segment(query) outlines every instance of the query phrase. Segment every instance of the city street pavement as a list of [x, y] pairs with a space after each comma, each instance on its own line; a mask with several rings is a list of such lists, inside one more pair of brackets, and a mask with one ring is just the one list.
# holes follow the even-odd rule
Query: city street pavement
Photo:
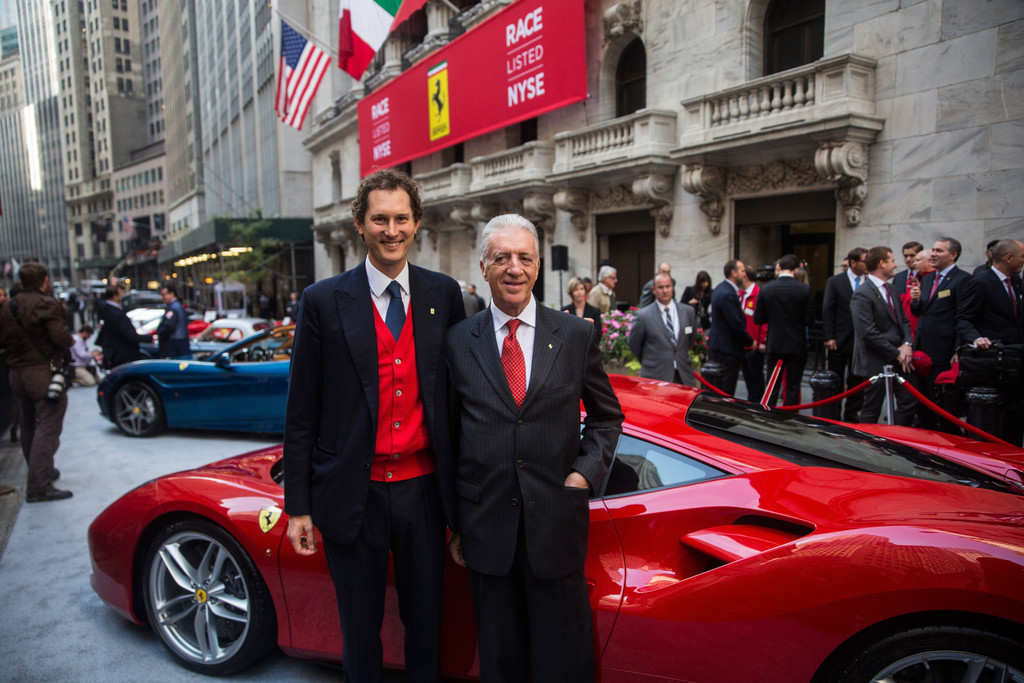
[[[125, 437], [99, 413], [95, 388], [71, 388], [68, 411], [55, 464], [62, 473], [57, 487], [74, 491], [73, 499], [23, 505], [26, 469], [20, 448], [9, 445], [9, 436], [4, 432], [0, 456], [0, 482], [18, 486], [19, 492], [0, 497], [0, 677], [0, 681], [39, 682], [144, 681], [197, 681], [210, 679], [188, 671], [173, 661], [152, 629], [130, 623], [101, 602], [90, 586], [90, 567], [86, 529], [98, 513], [124, 492], [157, 476], [278, 443], [280, 437], [173, 431], [148, 440]], [[339, 681], [342, 677], [339, 670], [316, 663], [288, 658], [276, 652], [258, 665], [230, 679], [238, 681]]]

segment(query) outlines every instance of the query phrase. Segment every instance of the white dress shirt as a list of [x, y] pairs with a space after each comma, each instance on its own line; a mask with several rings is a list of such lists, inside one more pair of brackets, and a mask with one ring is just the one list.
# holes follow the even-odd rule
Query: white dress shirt
[[[522, 351], [525, 363], [525, 376], [527, 389], [529, 388], [532, 371], [532, 361], [536, 327], [536, 318], [537, 306], [535, 298], [531, 295], [530, 301], [517, 318], [522, 323], [517, 330], [516, 338]], [[496, 307], [492, 299], [490, 306], [494, 331], [499, 357], [502, 353], [504, 341], [509, 331], [507, 323], [512, 317], [506, 314]]]
[[[386, 289], [392, 280], [373, 266], [368, 257], [365, 261], [368, 280], [372, 300], [382, 320], [386, 320], [386, 314], [391, 298]], [[407, 315], [410, 297], [408, 262], [407, 261], [402, 270], [394, 280], [398, 282], [401, 290], [404, 309]]]

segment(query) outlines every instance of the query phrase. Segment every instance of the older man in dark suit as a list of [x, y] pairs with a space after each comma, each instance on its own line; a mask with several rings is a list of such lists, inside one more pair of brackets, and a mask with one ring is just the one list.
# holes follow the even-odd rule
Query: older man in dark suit
[[[768, 324], [767, 346], [766, 344], [768, 369], [773, 369], [779, 360], [783, 361], [785, 385], [784, 405], [800, 405], [800, 389], [808, 352], [807, 331], [814, 319], [812, 294], [810, 286], [795, 279], [794, 272], [800, 265], [799, 259], [793, 254], [786, 254], [777, 263], [777, 279], [764, 285], [757, 300], [754, 316], [755, 324]], [[772, 404], [777, 394], [773, 391]]]
[[[858, 247], [848, 251], [846, 270], [831, 277], [826, 281], [823, 303], [823, 330], [824, 346], [828, 353], [828, 369], [837, 373], [846, 391], [864, 380], [852, 373], [852, 360], [854, 341], [854, 331], [850, 303], [854, 291], [865, 283], [867, 270], [864, 260], [867, 253], [866, 249]], [[863, 402], [863, 393], [859, 392], [845, 399], [843, 414], [844, 421], [855, 422]]]
[[[624, 417], [601, 364], [596, 327], [588, 321], [540, 306], [531, 293], [539, 272], [539, 244], [535, 227], [520, 215], [502, 215], [491, 220], [481, 233], [480, 266], [493, 298], [489, 309], [449, 330], [447, 349], [457, 429], [457, 525], [450, 546], [455, 561], [468, 567], [478, 627], [481, 679], [490, 681], [554, 681], [594, 681], [594, 645], [587, 585], [584, 574], [589, 518], [589, 494], [600, 489], [610, 466]], [[588, 414], [580, 433], [580, 399]]]
[[695, 310], [691, 305], [679, 303], [674, 300], [674, 289], [671, 277], [664, 272], [655, 276], [652, 292], [656, 300], [636, 313], [628, 338], [629, 348], [641, 364], [641, 376], [694, 386], [695, 380], [689, 351], [697, 324]]
[[720, 363], [723, 368], [722, 380], [717, 387], [729, 395], [734, 395], [745, 349], [753, 345], [753, 340], [747, 330], [739, 295], [739, 287], [745, 267], [741, 261], [731, 259], [723, 266], [724, 280], [712, 291], [711, 302], [712, 315], [710, 336], [708, 344], [709, 348], [710, 360]]
[[[935, 243], [931, 251], [930, 261], [933, 271], [924, 276], [920, 283], [910, 288], [911, 298], [911, 313], [919, 319], [914, 341], [914, 349], [924, 352], [932, 362], [931, 371], [921, 387], [922, 393], [931, 398], [934, 394], [933, 390], [935, 379], [939, 374], [949, 369], [958, 344], [959, 337], [956, 328], [956, 313], [970, 278], [969, 274], [955, 266], [961, 252], [961, 243], [950, 237], [940, 237]], [[948, 424], [945, 420], [938, 420], [931, 410], [922, 405], [919, 412], [920, 426], [931, 428], [944, 427]]]
[[302, 295], [292, 356], [284, 442], [285, 511], [289, 516], [287, 534], [296, 553], [307, 556], [315, 552], [314, 524], [320, 530], [337, 597], [343, 640], [346, 681], [380, 681], [382, 673], [382, 627], [389, 556], [393, 559], [399, 607], [405, 629], [405, 661], [408, 680], [436, 681], [440, 679], [440, 632], [446, 519], [454, 519], [453, 467], [447, 407], [447, 375], [443, 362], [445, 330], [466, 316], [458, 284], [450, 277], [411, 265], [406, 261], [423, 213], [417, 186], [406, 174], [382, 170], [363, 178], [351, 211], [367, 249], [367, 259], [349, 271], [307, 287]]
[[[1024, 242], [1013, 240], [1001, 240], [991, 249], [992, 263], [990, 268], [975, 275], [967, 284], [957, 312], [957, 330], [961, 338], [975, 347], [985, 349], [998, 342], [1005, 344], [1024, 344], [1024, 300], [1022, 296], [1021, 272], [1024, 267]], [[1024, 398], [1019, 385], [1015, 391], [1009, 392], [1004, 400], [1003, 429], [1002, 438], [1016, 445], [1021, 445], [1024, 434], [1024, 421], [1021, 417]]]
[[[897, 265], [889, 247], [875, 246], [868, 251], [865, 261], [868, 272], [868, 281], [854, 292], [851, 298], [851, 310], [854, 328], [853, 372], [858, 376], [869, 377], [881, 373], [886, 365], [891, 365], [904, 376], [912, 371], [912, 347], [910, 327], [904, 312], [887, 281], [892, 277]], [[857, 420], [863, 423], [877, 423], [885, 396], [885, 382], [880, 379], [866, 389], [863, 406]], [[908, 426], [913, 422], [917, 401], [897, 382], [895, 393], [898, 408], [895, 414], [895, 423]]]

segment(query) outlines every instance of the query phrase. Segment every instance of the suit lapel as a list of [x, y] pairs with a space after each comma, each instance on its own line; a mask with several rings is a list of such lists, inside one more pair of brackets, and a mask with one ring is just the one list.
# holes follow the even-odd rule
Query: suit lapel
[[447, 316], [441, 315], [439, 304], [434, 298], [432, 291], [435, 283], [423, 270], [410, 264], [409, 268], [410, 296], [410, 311], [413, 322], [414, 343], [417, 361], [418, 378], [423, 405], [427, 415], [428, 424], [432, 424], [433, 416], [433, 392], [438, 364], [431, 360], [437, 358], [444, 335], [444, 327]]
[[473, 338], [470, 349], [484, 376], [491, 385], [495, 393], [514, 414], [518, 414], [519, 410], [511, 393], [498, 352], [493, 327], [493, 318], [489, 306], [483, 315], [474, 316], [475, 325], [472, 331]]
[[339, 285], [335, 292], [335, 298], [340, 328], [345, 338], [350, 354], [352, 363], [362, 385], [373, 424], [377, 424], [379, 398], [379, 384], [377, 358], [377, 345], [373, 307], [364, 261], [351, 270], [349, 277], [339, 281]]
[[538, 304], [531, 376], [530, 381], [524, 401], [524, 407], [540, 394], [546, 384], [554, 361], [561, 349], [562, 343], [559, 324], [560, 318], [549, 314], [549, 310]]

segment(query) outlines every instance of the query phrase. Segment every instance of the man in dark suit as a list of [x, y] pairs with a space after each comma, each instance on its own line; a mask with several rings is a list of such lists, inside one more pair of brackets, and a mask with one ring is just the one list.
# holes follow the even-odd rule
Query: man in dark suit
[[[887, 282], [893, 274], [897, 265], [890, 249], [882, 245], [870, 248], [864, 260], [868, 271], [868, 280], [854, 292], [851, 298], [851, 310], [854, 328], [853, 373], [859, 376], [870, 377], [882, 372], [885, 365], [891, 365], [904, 377], [912, 371], [912, 348], [910, 327], [903, 310]], [[877, 423], [885, 396], [885, 381], [880, 379], [865, 390], [864, 402], [857, 421], [864, 423]], [[917, 402], [900, 383], [894, 382], [897, 407], [895, 414], [895, 423], [909, 427], [913, 421]]]
[[[1024, 266], [1024, 242], [1009, 239], [1000, 241], [991, 249], [992, 267], [975, 275], [967, 284], [957, 312], [957, 330], [961, 339], [977, 348], [990, 348], [994, 343], [1019, 344], [1024, 343], [1024, 302], [1022, 298], [1021, 270]], [[1021, 418], [1022, 410], [1022, 390], [1019, 386], [1004, 397], [1003, 430], [1002, 438], [1016, 445], [1021, 445], [1024, 434], [1024, 422]]]
[[725, 264], [723, 271], [725, 278], [712, 292], [711, 301], [712, 316], [709, 343], [710, 360], [720, 363], [723, 368], [722, 380], [718, 388], [730, 395], [734, 395], [745, 349], [752, 345], [753, 341], [747, 330], [740, 303], [739, 286], [745, 267], [741, 261], [731, 260]]
[[917, 271], [916, 264], [917, 255], [924, 249], [923, 244], [917, 241], [911, 241], [904, 244], [902, 248], [902, 255], [907, 269], [895, 275], [892, 281], [891, 286], [897, 299], [901, 297], [908, 288], [908, 282], [912, 282], [910, 276], [920, 277]]
[[[917, 286], [911, 287], [911, 313], [919, 318], [913, 349], [923, 351], [930, 359], [932, 364], [930, 373], [920, 388], [925, 395], [932, 399], [935, 379], [939, 374], [949, 369], [958, 344], [958, 335], [956, 331], [956, 313], [971, 276], [954, 265], [961, 255], [961, 243], [951, 237], [940, 237], [935, 243], [931, 251], [930, 263], [934, 270], [926, 275]], [[935, 414], [923, 404], [919, 410], [920, 426], [931, 428], [944, 427], [949, 423], [944, 420], [937, 420]]]
[[[810, 286], [795, 279], [794, 272], [800, 265], [799, 259], [793, 254], [786, 254], [777, 263], [777, 279], [764, 285], [757, 300], [754, 316], [755, 324], [768, 324], [766, 349], [768, 368], [773, 369], [779, 360], [783, 360], [785, 389], [784, 405], [799, 405], [801, 384], [808, 353], [807, 330], [814, 320], [813, 299]], [[771, 401], [773, 405], [777, 393], [773, 391]]]
[[[641, 309], [653, 303], [656, 299], [654, 292], [654, 277], [644, 284], [637, 307]], [[671, 277], [671, 265], [667, 262], [661, 262], [658, 267], [655, 276], [662, 273], [669, 275], [673, 286], [675, 286], [675, 279]]]
[[[535, 227], [523, 217], [509, 214], [493, 218], [481, 232], [481, 268], [493, 298], [486, 311], [450, 329], [446, 346], [453, 393], [452, 415], [457, 426], [457, 525], [450, 544], [453, 560], [468, 567], [478, 629], [481, 679], [490, 681], [556, 681], [594, 681], [594, 645], [587, 585], [584, 574], [589, 518], [589, 494], [600, 490], [609, 469], [624, 417], [601, 363], [597, 331], [591, 322], [538, 305], [531, 293], [539, 272], [539, 244]], [[587, 412], [580, 436], [580, 399]]]
[[107, 285], [104, 295], [105, 302], [97, 305], [97, 313], [102, 323], [102, 327], [97, 337], [97, 345], [103, 349], [102, 367], [108, 369], [142, 358], [140, 351], [140, 338], [131, 322], [121, 307], [122, 290], [117, 285]]
[[[865, 248], [857, 247], [848, 252], [846, 270], [831, 277], [826, 281], [823, 303], [823, 330], [824, 346], [828, 353], [828, 369], [838, 374], [844, 391], [862, 382], [863, 378], [857, 376], [852, 373], [852, 360], [854, 341], [854, 333], [850, 302], [853, 292], [865, 282], [867, 270], [864, 260], [867, 252]], [[845, 399], [842, 419], [847, 422], [855, 422], [863, 401], [863, 393], [859, 392]]]
[[445, 522], [454, 518], [453, 472], [447, 404], [447, 376], [443, 360], [446, 329], [466, 317], [459, 285], [450, 277], [408, 264], [407, 259], [423, 214], [418, 188], [407, 175], [393, 171], [379, 171], [363, 179], [351, 208], [356, 227], [367, 247], [367, 259], [349, 271], [306, 287], [301, 300], [292, 356], [284, 440], [285, 511], [289, 516], [287, 534], [297, 554], [315, 553], [314, 525], [319, 528], [337, 595], [343, 640], [346, 681], [380, 681], [382, 668], [382, 627], [389, 554], [393, 557], [398, 602], [405, 629], [405, 658], [408, 680], [437, 681], [440, 677], [440, 638]]
[[636, 312], [628, 339], [629, 348], [641, 364], [641, 376], [694, 386], [695, 382], [689, 351], [697, 324], [695, 310], [691, 305], [674, 302], [674, 289], [671, 276], [660, 272], [654, 279], [653, 293], [656, 301]]

